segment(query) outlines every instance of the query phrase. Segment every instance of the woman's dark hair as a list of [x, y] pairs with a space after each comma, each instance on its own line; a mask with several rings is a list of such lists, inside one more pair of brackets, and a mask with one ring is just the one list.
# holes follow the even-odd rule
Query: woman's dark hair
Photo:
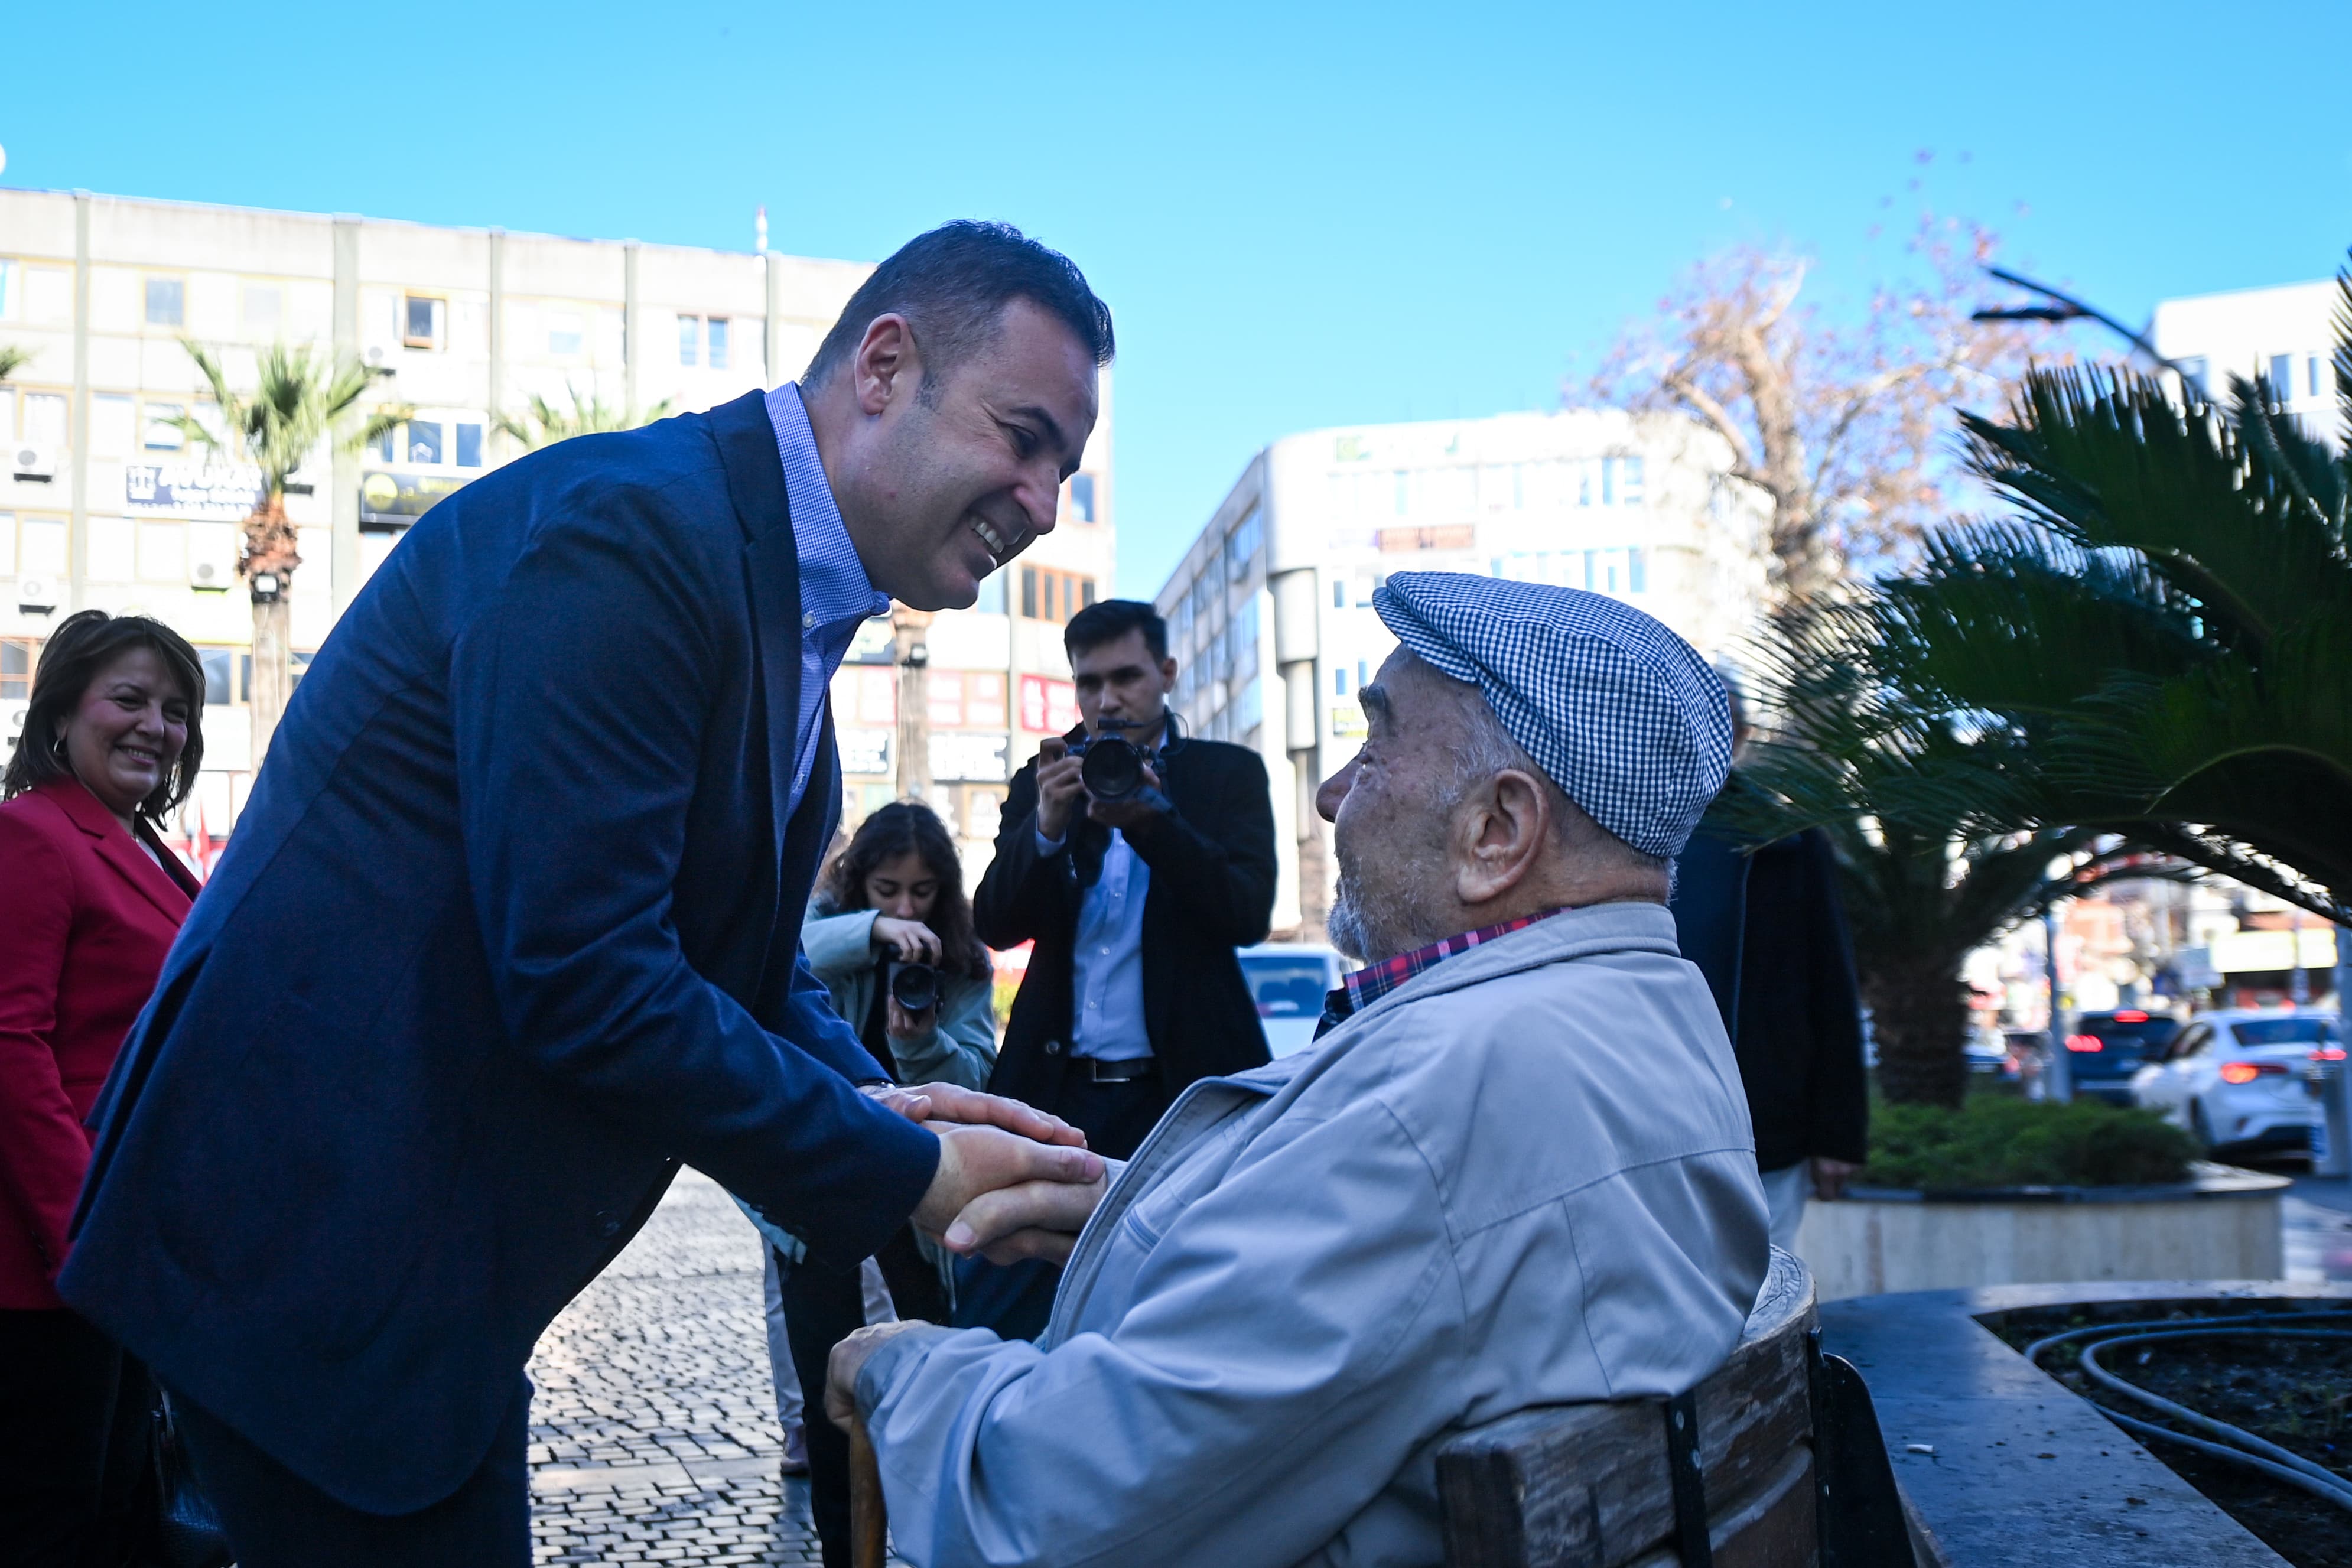
[[60, 623], [40, 649], [22, 730], [0, 781], [0, 798], [9, 798], [72, 772], [58, 743], [61, 728], [78, 709], [91, 682], [121, 654], [141, 647], [152, 648], [181, 686], [189, 708], [185, 744], [179, 757], [155, 789], [139, 804], [137, 815], [156, 825], [190, 793], [203, 757], [201, 721], [205, 700], [205, 681], [201, 663], [192, 646], [164, 624], [143, 616], [112, 616], [96, 608], [74, 614]]
[[969, 902], [962, 888], [961, 859], [942, 821], [928, 806], [915, 802], [895, 802], [867, 816], [845, 847], [829, 866], [823, 887], [824, 901], [837, 913], [866, 910], [866, 879], [879, 866], [912, 850], [940, 884], [933, 906], [926, 923], [941, 940], [944, 969], [977, 979], [988, 979], [993, 972], [990, 955], [975, 933]]

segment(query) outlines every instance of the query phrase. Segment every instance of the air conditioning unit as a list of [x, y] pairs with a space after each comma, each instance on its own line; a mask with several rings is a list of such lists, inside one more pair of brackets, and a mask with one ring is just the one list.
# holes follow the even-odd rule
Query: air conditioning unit
[[27, 444], [18, 444], [12, 447], [12, 473], [15, 479], [47, 482], [54, 479], [56, 468], [55, 455], [47, 448]]
[[47, 613], [56, 610], [58, 600], [57, 584], [53, 579], [33, 576], [20, 576], [16, 583], [16, 602], [19, 612], [35, 613]]
[[187, 545], [187, 580], [192, 588], [201, 591], [225, 591], [232, 586], [236, 576], [237, 531], [233, 524], [199, 521], [188, 524]]
[[23, 731], [29, 710], [29, 701], [26, 700], [13, 700], [0, 704], [0, 742], [12, 744]]

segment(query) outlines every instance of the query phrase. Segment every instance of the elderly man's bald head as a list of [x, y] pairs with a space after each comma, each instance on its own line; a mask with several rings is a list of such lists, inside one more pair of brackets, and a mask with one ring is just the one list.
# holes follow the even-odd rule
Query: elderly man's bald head
[[1557, 908], [1629, 900], [1664, 902], [1670, 889], [1667, 862], [1633, 849], [1593, 822], [1508, 734], [1476, 686], [1449, 677], [1402, 647], [1359, 695], [1369, 723], [1365, 746], [1318, 792], [1318, 809], [1334, 826], [1340, 884], [1328, 925], [1335, 943], [1352, 955], [1372, 963], [1451, 935]]

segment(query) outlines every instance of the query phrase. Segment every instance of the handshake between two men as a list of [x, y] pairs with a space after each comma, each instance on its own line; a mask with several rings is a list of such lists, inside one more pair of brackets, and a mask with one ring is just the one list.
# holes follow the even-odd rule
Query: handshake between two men
[[1062, 1119], [1014, 1100], [943, 1082], [912, 1087], [875, 1086], [868, 1095], [932, 1130], [941, 1140], [939, 1168], [911, 1219], [916, 1227], [960, 1255], [982, 1254], [1001, 1264], [1035, 1257], [1063, 1262], [1118, 1165], [1087, 1151], [1084, 1133]]

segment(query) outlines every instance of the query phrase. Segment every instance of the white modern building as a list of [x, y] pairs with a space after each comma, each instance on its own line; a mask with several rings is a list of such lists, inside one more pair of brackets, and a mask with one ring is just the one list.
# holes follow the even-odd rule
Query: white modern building
[[1256, 748], [1273, 778], [1281, 864], [1275, 927], [1319, 935], [1331, 888], [1328, 832], [1311, 805], [1315, 786], [1353, 752], [1364, 731], [1356, 692], [1395, 645], [1370, 606], [1373, 591], [1397, 570], [1450, 570], [1591, 588], [1650, 611], [1711, 658], [1736, 653], [1765, 602], [1769, 504], [1759, 491], [1727, 477], [1731, 456], [1718, 437], [1680, 415], [1579, 410], [1318, 431], [1285, 437], [1255, 457], [1157, 597], [1181, 668], [1174, 704], [1195, 733]]
[[[0, 344], [29, 353], [0, 393], [0, 740], [12, 739], [47, 629], [85, 606], [153, 614], [196, 643], [207, 666], [206, 774], [183, 825], [222, 837], [250, 784], [246, 700], [252, 613], [236, 572], [239, 529], [258, 491], [255, 470], [208, 459], [179, 433], [180, 416], [206, 418], [206, 393], [182, 341], [216, 348], [234, 379], [251, 383], [257, 351], [279, 341], [352, 354], [382, 373], [372, 400], [415, 406], [410, 423], [365, 452], [315, 455], [289, 489], [304, 563], [291, 582], [298, 670], [371, 573], [436, 498], [519, 454], [496, 426], [537, 395], [563, 408], [576, 394], [625, 410], [697, 411], [797, 375], [871, 264], [43, 191], [0, 189]], [[932, 799], [973, 847], [992, 836], [1005, 776], [1071, 704], [1058, 626], [1111, 574], [1110, 392], [1106, 379], [1103, 418], [1063, 502], [1063, 525], [1035, 546], [975, 611], [943, 616], [928, 637]], [[896, 794], [896, 688], [886, 627], [877, 625], [846, 669], [835, 691], [853, 816]]]
[[2210, 398], [2228, 399], [2232, 377], [2264, 377], [2309, 430], [2340, 446], [2342, 437], [2332, 370], [2336, 313], [2341, 295], [2335, 281], [2323, 280], [2163, 300], [2156, 308], [2150, 339], [2159, 354], [2181, 365]]

